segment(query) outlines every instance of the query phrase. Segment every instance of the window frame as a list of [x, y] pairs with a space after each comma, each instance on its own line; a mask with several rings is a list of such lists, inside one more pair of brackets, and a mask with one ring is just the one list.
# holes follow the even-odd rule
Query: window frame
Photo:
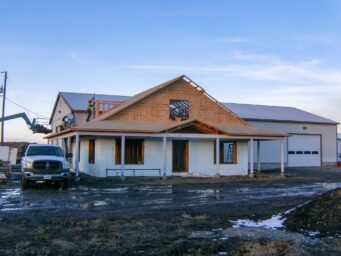
[[[185, 120], [189, 119], [190, 113], [190, 108], [189, 104], [190, 104], [189, 100], [185, 99], [170, 99], [169, 102], [169, 118], [174, 121], [178, 119]], [[174, 104], [180, 104], [178, 103], [182, 103], [187, 107], [186, 111], [183, 111], [187, 114], [185, 115], [181, 116], [179, 112], [179, 115], [172, 115], [172, 111], [177, 108], [173, 108], [172, 110], [171, 106]]]
[[88, 144], [88, 163], [91, 164], [95, 164], [95, 139], [89, 139]]
[[[223, 140], [224, 141], [220, 141], [219, 149], [220, 155], [219, 164], [228, 164], [226, 165], [238, 164], [238, 145], [237, 141]], [[224, 145], [225, 143], [229, 143], [233, 145], [232, 152], [232, 159], [231, 163], [229, 160], [228, 162], [224, 161]], [[214, 141], [213, 145], [214, 149], [214, 155], [213, 153], [214, 160], [213, 158], [213, 163], [216, 164], [216, 141]]]
[[[129, 165], [144, 165], [144, 139], [126, 138], [125, 141], [125, 155], [124, 164]], [[120, 166], [121, 162], [121, 138], [116, 138], [115, 141], [115, 164]], [[134, 158], [133, 154], [135, 153], [137, 154]], [[133, 147], [138, 147], [135, 149], [131, 148]]]

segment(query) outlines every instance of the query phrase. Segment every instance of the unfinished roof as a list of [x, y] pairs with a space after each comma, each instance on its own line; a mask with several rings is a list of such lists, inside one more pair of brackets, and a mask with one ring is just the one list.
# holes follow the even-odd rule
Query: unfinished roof
[[223, 103], [226, 107], [230, 109], [239, 116], [244, 119], [250, 121], [269, 121], [288, 122], [309, 123], [332, 124], [337, 124], [337, 122], [302, 110], [296, 108], [290, 107], [273, 106], [259, 105], [246, 104], [230, 103]]
[[67, 102], [73, 111], [74, 110], [86, 110], [87, 108], [87, 104], [88, 100], [92, 98], [94, 95], [96, 100], [109, 101], [115, 101], [122, 102], [128, 99], [130, 97], [126, 96], [117, 95], [97, 94], [82, 93], [66, 92], [60, 92], [60, 94]]

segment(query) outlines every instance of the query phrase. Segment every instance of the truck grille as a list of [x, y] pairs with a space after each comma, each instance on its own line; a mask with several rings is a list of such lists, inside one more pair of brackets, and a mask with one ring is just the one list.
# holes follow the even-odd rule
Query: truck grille
[[61, 162], [57, 161], [35, 161], [33, 164], [33, 169], [37, 169], [52, 170], [56, 170], [61, 169]]

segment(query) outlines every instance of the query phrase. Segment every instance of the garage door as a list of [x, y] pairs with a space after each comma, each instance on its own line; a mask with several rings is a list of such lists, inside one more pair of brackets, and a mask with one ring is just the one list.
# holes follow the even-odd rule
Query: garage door
[[319, 135], [291, 135], [288, 139], [288, 166], [292, 167], [315, 166], [321, 166], [321, 144], [320, 146], [321, 141]]

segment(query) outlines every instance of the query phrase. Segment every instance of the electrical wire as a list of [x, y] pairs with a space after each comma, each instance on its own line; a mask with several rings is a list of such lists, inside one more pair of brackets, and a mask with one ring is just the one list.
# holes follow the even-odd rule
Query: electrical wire
[[7, 100], [13, 104], [27, 111], [40, 117], [44, 119], [49, 119], [49, 118], [45, 116], [31, 110], [15, 102], [7, 97], [6, 96], [6, 100]]

